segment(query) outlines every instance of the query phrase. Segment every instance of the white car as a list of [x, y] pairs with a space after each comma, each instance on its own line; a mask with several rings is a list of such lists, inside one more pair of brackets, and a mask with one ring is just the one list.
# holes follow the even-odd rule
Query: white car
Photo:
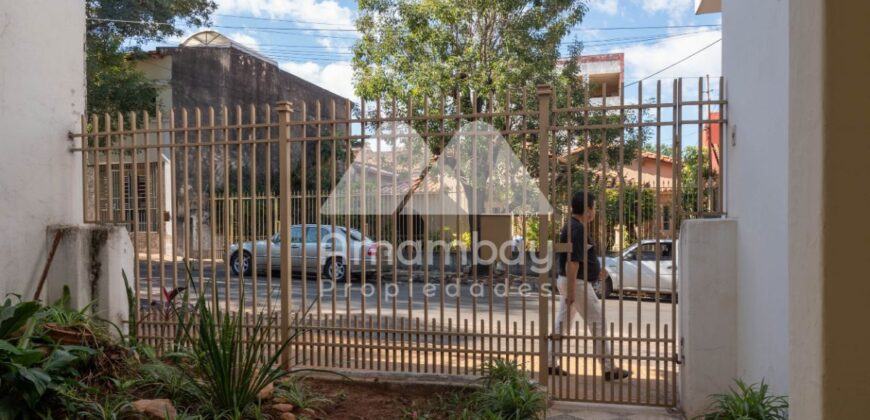
[[[358, 230], [335, 225], [335, 235], [331, 235], [333, 227], [329, 225], [306, 224], [308, 225], [293, 225], [290, 229], [291, 266], [293, 272], [301, 272], [304, 264], [306, 273], [314, 274], [320, 269], [324, 278], [343, 281], [349, 273], [362, 273], [364, 260], [366, 273], [375, 273], [377, 262], [378, 250], [375, 242], [361, 234]], [[231, 244], [230, 249], [230, 266], [234, 274], [252, 274], [252, 258], [256, 255], [257, 270], [266, 270], [269, 262], [267, 240], [255, 241], [256, 252], [252, 252], [255, 246], [250, 242], [243, 243], [241, 253], [238, 244]], [[271, 270], [280, 270], [282, 239], [279, 233], [271, 237]], [[320, 240], [318, 244], [318, 227], [320, 231]], [[305, 233], [303, 238], [303, 228]]]
[[644, 240], [627, 248], [622, 253], [620, 272], [620, 257], [605, 257], [605, 268], [609, 277], [597, 284], [596, 291], [599, 297], [609, 297], [620, 292], [624, 295], [653, 295], [657, 292], [661, 295], [672, 297], [675, 292], [675, 271], [673, 267], [676, 256], [676, 243], [672, 239]]

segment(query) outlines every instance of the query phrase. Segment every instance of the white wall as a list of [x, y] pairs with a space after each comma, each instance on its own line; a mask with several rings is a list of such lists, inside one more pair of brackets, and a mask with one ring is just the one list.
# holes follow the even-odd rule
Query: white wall
[[727, 162], [726, 183], [728, 215], [738, 221], [738, 300], [737, 311], [738, 345], [738, 377], [755, 382], [764, 378], [776, 393], [788, 394], [789, 371], [788, 185], [789, 133], [789, 18], [788, 2], [784, 0], [763, 1], [723, 1], [723, 70], [727, 85], [729, 130], [736, 134], [736, 146], [732, 146], [730, 138], [725, 139]]
[[679, 281], [678, 329], [680, 336], [682, 363], [680, 370], [680, 405], [687, 419], [693, 419], [707, 412], [710, 406], [710, 395], [721, 393], [731, 385], [737, 370], [737, 321], [733, 315], [737, 306], [737, 222], [732, 219], [695, 219], [683, 221], [680, 228], [680, 237], [678, 253]]
[[0, 122], [2, 129], [0, 176], [0, 274], [0, 297], [11, 291], [32, 297], [47, 254], [46, 229], [49, 224], [82, 223], [81, 155], [68, 151], [72, 144], [67, 138], [68, 131], [80, 131], [80, 116], [84, 110], [85, 98], [84, 53], [85, 9], [83, 0], [0, 1]]

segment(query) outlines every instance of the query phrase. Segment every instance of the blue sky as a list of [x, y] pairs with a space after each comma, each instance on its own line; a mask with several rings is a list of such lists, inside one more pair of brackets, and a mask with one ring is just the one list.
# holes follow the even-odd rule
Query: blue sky
[[[344, 96], [353, 97], [352, 73], [349, 48], [354, 42], [353, 20], [356, 15], [356, 1], [344, 0], [216, 0], [219, 6], [214, 17], [214, 29], [276, 60], [282, 68]], [[588, 0], [589, 10], [582, 23], [573, 29], [567, 40], [579, 39], [586, 44], [586, 53], [624, 52], [626, 60], [626, 84], [646, 77], [722, 38], [719, 27], [695, 28], [633, 29], [628, 30], [614, 29], [624, 27], [720, 24], [720, 14], [695, 16], [693, 12], [694, 0]], [[669, 80], [675, 77], [719, 76], [721, 72], [721, 42], [680, 64], [653, 77], [649, 81], [660, 79]], [[157, 45], [175, 45], [184, 37], [163, 41]], [[203, 28], [189, 28], [188, 34]], [[628, 91], [626, 101], [633, 95]]]

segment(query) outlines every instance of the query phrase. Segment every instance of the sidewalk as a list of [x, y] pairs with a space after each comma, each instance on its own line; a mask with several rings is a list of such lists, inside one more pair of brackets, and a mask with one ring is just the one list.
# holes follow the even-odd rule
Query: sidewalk
[[669, 420], [684, 419], [683, 414], [672, 412], [668, 408], [655, 407], [634, 406], [557, 401], [548, 409], [547, 420]]

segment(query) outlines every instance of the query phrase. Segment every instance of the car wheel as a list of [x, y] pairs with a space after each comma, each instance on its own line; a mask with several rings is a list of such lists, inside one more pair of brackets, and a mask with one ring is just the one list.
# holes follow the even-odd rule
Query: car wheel
[[[600, 281], [596, 283], [595, 290], [596, 295], [600, 299], [605, 299], [611, 297], [613, 294], [613, 286], [612, 281], [609, 276], [604, 282]], [[602, 292], [602, 288], [604, 289]]]
[[347, 276], [348, 272], [347, 266], [341, 258], [331, 258], [326, 261], [323, 269], [324, 275], [327, 278], [339, 282], [344, 281]]
[[242, 252], [241, 259], [239, 256], [239, 250], [231, 256], [230, 264], [232, 272], [237, 275], [241, 273], [244, 275], [250, 275], [252, 268], [251, 259], [251, 255], [249, 252], [245, 251]]

